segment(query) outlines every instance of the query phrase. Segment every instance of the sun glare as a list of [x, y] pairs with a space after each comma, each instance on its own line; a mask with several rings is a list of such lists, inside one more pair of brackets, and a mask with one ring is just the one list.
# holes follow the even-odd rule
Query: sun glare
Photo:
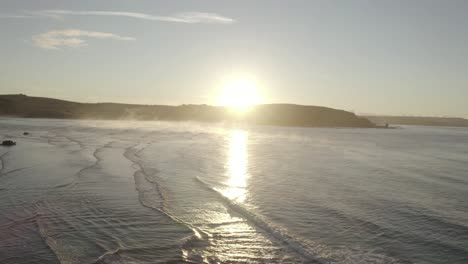
[[247, 78], [243, 78], [241, 79], [237, 79], [226, 82], [222, 88], [219, 105], [226, 106], [234, 110], [239, 112], [243, 112], [250, 108], [252, 105], [259, 104], [261, 100], [256, 82], [254, 80]]
[[228, 140], [229, 140], [229, 151], [227, 167], [227, 176], [228, 178], [226, 183], [227, 187], [226, 189], [222, 191], [223, 195], [232, 200], [239, 202], [244, 202], [247, 193], [248, 163], [248, 156], [247, 147], [248, 135], [247, 131], [239, 130], [235, 130], [230, 133]]

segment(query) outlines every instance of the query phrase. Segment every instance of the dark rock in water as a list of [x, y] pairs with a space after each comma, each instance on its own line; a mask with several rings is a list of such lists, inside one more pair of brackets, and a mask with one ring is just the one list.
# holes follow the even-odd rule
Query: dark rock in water
[[16, 145], [16, 142], [15, 142], [11, 140], [6, 140], [2, 142], [2, 146], [12, 146]]
[[28, 132], [24, 132], [23, 135], [30, 135], [30, 133]]

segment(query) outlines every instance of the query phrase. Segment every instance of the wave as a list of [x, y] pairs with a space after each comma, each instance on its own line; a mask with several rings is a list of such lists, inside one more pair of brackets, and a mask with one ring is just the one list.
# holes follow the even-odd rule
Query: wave
[[148, 247], [117, 247], [116, 249], [107, 251], [100, 256], [96, 259], [90, 262], [92, 264], [99, 264], [112, 263], [112, 264], [125, 263], [180, 263], [180, 257], [168, 256], [165, 257], [156, 255], [159, 258], [156, 260], [154, 259], [155, 255], [155, 251], [160, 252], [171, 250], [171, 246], [158, 246], [154, 247], [150, 246]]
[[[99, 156], [102, 151], [106, 148], [109, 148], [114, 143], [116, 142], [112, 141], [100, 147], [95, 148], [92, 154], [92, 156], [94, 159], [94, 161], [90, 162], [90, 164], [82, 168], [75, 173], [78, 179], [84, 176], [84, 172], [95, 167], [99, 166], [103, 159]], [[75, 141], [78, 142], [80, 141]]]
[[5, 167], [4, 157], [10, 152], [8, 151], [0, 155], [0, 174], [2, 173]]
[[63, 136], [63, 138], [64, 138], [73, 143], [74, 143], [80, 147], [80, 150], [82, 150], [86, 148], [86, 145], [84, 144], [80, 141], [73, 138], [69, 136]]
[[[269, 223], [262, 217], [251, 212], [246, 208], [242, 205], [226, 197], [213, 186], [199, 177], [195, 177], [196, 181], [203, 185], [207, 189], [213, 192], [218, 194], [219, 196], [231, 209], [240, 214], [251, 223], [265, 231], [272, 237], [279, 241], [282, 244], [286, 246], [306, 259], [314, 261], [321, 264], [330, 264], [331, 260], [327, 258], [320, 256], [319, 254], [312, 251], [304, 246], [304, 241], [299, 241], [299, 239], [292, 236], [286, 233], [286, 231]], [[323, 247], [317, 244], [313, 247]]]
[[120, 248], [115, 249], [117, 250], [105, 252], [105, 253], [97, 258], [92, 264], [105, 263], [124, 263], [119, 255], [118, 254], [123, 250]]
[[31, 168], [32, 167], [23, 167], [21, 168], [13, 169], [9, 171], [3, 172], [0, 170], [0, 177], [5, 176], [9, 174], [10, 174], [20, 171]]
[[201, 253], [197, 253], [194, 249], [199, 248], [204, 248], [209, 246], [211, 234], [179, 218], [168, 212], [165, 207], [166, 199], [160, 183], [156, 175], [158, 170], [145, 168], [138, 159], [138, 154], [146, 148], [144, 146], [138, 150], [133, 149], [139, 144], [126, 148], [124, 155], [127, 159], [134, 163], [139, 169], [134, 173], [135, 185], [139, 195], [139, 201], [144, 206], [159, 211], [174, 221], [188, 228], [193, 234], [181, 240], [181, 252], [187, 262], [197, 262], [202, 259]]
[[[323, 264], [338, 263], [397, 263], [392, 258], [371, 252], [361, 252], [348, 249], [336, 248], [332, 249], [320, 243], [293, 236], [280, 227], [276, 226], [263, 217], [252, 212], [243, 205], [231, 200], [220, 193], [216, 188], [218, 184], [215, 186], [198, 177], [194, 178], [203, 187], [214, 193], [229, 209], [238, 214], [254, 227], [260, 229], [270, 239], [277, 242], [278, 244], [296, 254], [306, 262], [310, 262]], [[144, 151], [151, 143], [144, 144], [140, 143], [127, 148], [124, 152], [124, 156], [134, 164], [138, 170], [134, 174], [136, 188], [139, 194], [139, 200], [142, 205], [159, 211], [169, 217], [176, 222], [181, 224], [192, 230], [193, 235], [186, 237], [181, 243], [181, 250], [185, 261], [198, 263], [204, 261], [206, 257], [203, 250], [211, 245], [212, 235], [208, 232], [170, 213], [167, 203], [166, 189], [164, 187], [164, 180], [158, 176], [159, 171], [155, 168], [148, 168], [141, 161], [140, 153]], [[216, 226], [206, 225], [209, 228], [216, 228]]]
[[271, 223], [263, 217], [252, 212], [243, 205], [223, 195], [215, 186], [204, 180], [200, 177], [196, 177], [195, 180], [205, 188], [217, 194], [220, 199], [233, 211], [241, 215], [252, 224], [265, 232], [271, 237], [280, 243], [298, 254], [308, 261], [312, 261], [316, 263], [324, 264], [339, 263], [399, 263], [399, 261], [390, 257], [378, 253], [358, 251], [346, 248], [340, 248], [332, 249], [324, 245], [317, 242], [302, 239], [289, 234], [286, 230]]
[[70, 182], [64, 183], [61, 184], [58, 184], [52, 187], [53, 189], [62, 188], [70, 188], [76, 185], [77, 183], [74, 181]]
[[67, 260], [66, 256], [61, 255], [59, 252], [61, 252], [58, 247], [59, 247], [58, 243], [48, 234], [47, 229], [45, 222], [41, 220], [41, 216], [44, 215], [44, 214], [39, 203], [35, 203], [34, 206], [36, 211], [35, 212], [33, 219], [37, 227], [38, 233], [46, 245], [55, 256], [57, 258], [58, 262], [63, 264], [67, 263], [71, 263], [71, 261]]

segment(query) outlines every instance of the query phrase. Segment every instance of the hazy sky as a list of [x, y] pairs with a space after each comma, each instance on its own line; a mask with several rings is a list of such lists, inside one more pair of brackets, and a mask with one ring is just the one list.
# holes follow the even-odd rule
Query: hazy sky
[[358, 113], [452, 116], [468, 117], [468, 1], [393, 0], [293, 1], [194, 1], [116, 0], [112, 1], [0, 0], [0, 93], [21, 93], [88, 102], [107, 101], [152, 104], [215, 103], [223, 80], [229, 76], [250, 76], [256, 79], [267, 104], [279, 102], [327, 106], [354, 111]]

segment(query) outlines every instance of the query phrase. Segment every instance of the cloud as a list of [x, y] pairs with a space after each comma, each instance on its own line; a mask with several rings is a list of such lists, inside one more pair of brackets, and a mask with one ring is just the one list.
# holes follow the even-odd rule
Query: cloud
[[32, 18], [35, 16], [29, 15], [12, 15], [4, 14], [0, 14], [0, 18], [6, 18], [4, 19], [12, 18], [10, 19], [23, 18]]
[[39, 11], [31, 11], [27, 12], [29, 15], [46, 17], [53, 18], [60, 18], [67, 15], [84, 16], [105, 16], [124, 17], [143, 20], [170, 22], [194, 24], [196, 23], [215, 24], [231, 24], [236, 22], [234, 19], [214, 13], [202, 12], [182, 12], [167, 16], [153, 15], [144, 13], [130, 12], [102, 11], [84, 11], [62, 10], [41, 10]]
[[35, 46], [45, 49], [58, 49], [62, 47], [76, 48], [87, 45], [86, 38], [107, 39], [119, 40], [130, 41], [135, 40], [135, 38], [129, 37], [125, 37], [111, 33], [91, 31], [87, 31], [76, 29], [66, 29], [64, 30], [53, 30], [48, 32], [33, 36], [32, 39]]

